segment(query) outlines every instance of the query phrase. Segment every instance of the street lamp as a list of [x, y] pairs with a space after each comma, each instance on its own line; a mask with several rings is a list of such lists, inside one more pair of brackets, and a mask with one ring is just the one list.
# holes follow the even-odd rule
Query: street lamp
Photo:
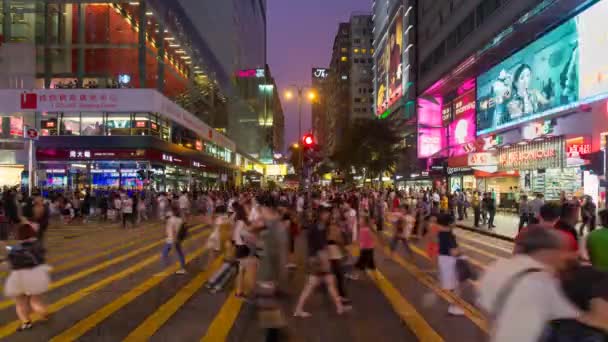
[[290, 100], [295, 96], [297, 96], [298, 106], [298, 137], [302, 137], [302, 104], [306, 89], [307, 91], [306, 96], [310, 102], [314, 101], [317, 97], [316, 92], [315, 94], [315, 89], [310, 86], [306, 85], [290, 85], [285, 93], [285, 99]]

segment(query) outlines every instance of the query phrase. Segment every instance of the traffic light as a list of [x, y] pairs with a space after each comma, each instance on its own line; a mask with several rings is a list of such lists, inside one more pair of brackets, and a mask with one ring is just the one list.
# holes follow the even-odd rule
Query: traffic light
[[302, 137], [302, 143], [304, 147], [304, 148], [309, 149], [313, 148], [315, 145], [315, 139], [313, 135], [314, 134], [308, 133]]

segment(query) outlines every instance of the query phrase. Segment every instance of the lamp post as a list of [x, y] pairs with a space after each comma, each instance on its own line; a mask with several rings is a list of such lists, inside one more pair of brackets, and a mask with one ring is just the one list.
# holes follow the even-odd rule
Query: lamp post
[[311, 102], [316, 99], [316, 94], [311, 86], [303, 85], [290, 85], [287, 89], [285, 96], [287, 100], [291, 100], [294, 96], [294, 90], [297, 97], [298, 111], [298, 139], [300, 139], [302, 135], [302, 106], [305, 93], [308, 90], [306, 94], [307, 99]]

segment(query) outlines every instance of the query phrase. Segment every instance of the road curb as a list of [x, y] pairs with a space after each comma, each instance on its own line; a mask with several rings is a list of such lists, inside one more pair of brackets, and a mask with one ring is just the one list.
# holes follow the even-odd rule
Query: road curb
[[513, 242], [515, 241], [515, 239], [502, 235], [485, 230], [480, 229], [468, 226], [461, 224], [456, 224], [457, 227], [466, 230], [474, 232], [479, 234], [488, 236], [506, 241]]

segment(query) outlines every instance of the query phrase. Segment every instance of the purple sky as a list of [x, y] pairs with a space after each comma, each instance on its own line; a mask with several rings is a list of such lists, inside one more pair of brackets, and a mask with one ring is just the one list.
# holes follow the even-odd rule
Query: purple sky
[[[348, 21], [351, 12], [371, 12], [371, 0], [268, 0], [268, 61], [273, 75], [277, 83], [279, 92], [284, 93], [286, 88], [291, 84], [303, 84], [310, 85], [311, 80], [310, 73], [312, 67], [328, 67], [332, 51], [333, 39], [337, 31], [338, 23]], [[298, 128], [298, 115], [296, 101], [288, 101], [282, 96], [282, 103], [285, 115], [285, 142], [287, 146], [297, 140]], [[305, 105], [303, 112], [303, 131], [310, 129], [310, 106]]]

